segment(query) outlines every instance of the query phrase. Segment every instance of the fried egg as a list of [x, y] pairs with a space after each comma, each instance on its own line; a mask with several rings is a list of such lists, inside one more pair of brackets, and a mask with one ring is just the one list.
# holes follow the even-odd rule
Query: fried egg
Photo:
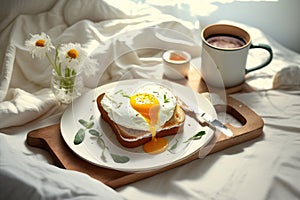
[[106, 91], [104, 96], [101, 102], [102, 106], [107, 113], [111, 120], [112, 120], [119, 125], [136, 130], [149, 131], [149, 128], [154, 127], [155, 131], [160, 131], [165, 123], [171, 118], [174, 112], [177, 102], [176, 98], [171, 91], [167, 88], [161, 85], [152, 83], [145, 83], [138, 87], [137, 86], [119, 85]]

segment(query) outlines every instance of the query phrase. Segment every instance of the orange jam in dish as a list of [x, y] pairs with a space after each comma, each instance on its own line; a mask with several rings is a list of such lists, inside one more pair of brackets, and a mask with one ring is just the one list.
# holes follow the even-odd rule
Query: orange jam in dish
[[177, 53], [170, 53], [169, 58], [170, 60], [177, 61], [184, 61], [187, 59], [185, 57]]

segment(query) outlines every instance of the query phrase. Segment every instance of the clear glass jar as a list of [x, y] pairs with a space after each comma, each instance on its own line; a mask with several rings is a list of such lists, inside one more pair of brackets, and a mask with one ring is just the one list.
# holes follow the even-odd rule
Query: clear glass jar
[[83, 90], [83, 79], [81, 75], [81, 73], [77, 73], [74, 77], [73, 75], [67, 77], [60, 75], [58, 75], [55, 70], [52, 70], [51, 88], [53, 92], [56, 97], [61, 103], [68, 104], [81, 95]]

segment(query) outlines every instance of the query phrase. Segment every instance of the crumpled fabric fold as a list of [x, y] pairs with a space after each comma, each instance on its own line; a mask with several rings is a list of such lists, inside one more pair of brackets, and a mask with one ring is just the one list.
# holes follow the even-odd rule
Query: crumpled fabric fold
[[[98, 71], [92, 76], [83, 75], [84, 83], [84, 92], [107, 83], [124, 79], [141, 78], [161, 78], [163, 74], [161, 63], [161, 53], [170, 48], [176, 48], [180, 45], [190, 51], [192, 55], [199, 55], [199, 44], [193, 42], [194, 30], [200, 28], [195, 25], [169, 15], [164, 14], [152, 7], [133, 3], [132, 1], [125, 1], [131, 4], [130, 9], [124, 9], [123, 3], [107, 1], [80, 1], [61, 0], [52, 5], [50, 1], [48, 10], [43, 6], [40, 13], [29, 14], [32, 9], [25, 7], [29, 13], [14, 13], [8, 16], [12, 23], [5, 21], [6, 25], [0, 36], [0, 71], [0, 113], [1, 119], [0, 128], [5, 128], [11, 126], [18, 126], [38, 118], [45, 113], [52, 111], [51, 109], [58, 106], [54, 95], [50, 95], [51, 69], [47, 59], [33, 59], [25, 45], [25, 41], [33, 34], [39, 34], [43, 32], [50, 36], [55, 46], [59, 44], [72, 42], [81, 44], [91, 58], [97, 60]], [[36, 5], [35, 0], [30, 0], [29, 4]], [[162, 37], [157, 36], [158, 31]], [[175, 35], [174, 39], [169, 33]], [[187, 41], [184, 45], [181, 41]]]
[[0, 186], [0, 199], [29, 199], [33, 200], [38, 199], [85, 199], [98, 199], [124, 199], [118, 193], [111, 188], [85, 174], [74, 171], [61, 169], [55, 166], [47, 164], [48, 163], [38, 161], [19, 152], [18, 149], [15, 149], [8, 144], [4, 136], [0, 134], [0, 179], [2, 180]]

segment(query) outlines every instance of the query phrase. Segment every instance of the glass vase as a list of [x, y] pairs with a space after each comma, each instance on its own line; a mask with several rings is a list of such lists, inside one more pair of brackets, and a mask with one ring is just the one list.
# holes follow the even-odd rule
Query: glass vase
[[51, 88], [53, 92], [56, 97], [61, 103], [68, 104], [81, 95], [83, 90], [83, 79], [80, 72], [75, 75], [65, 76], [57, 74], [55, 70], [52, 70]]

